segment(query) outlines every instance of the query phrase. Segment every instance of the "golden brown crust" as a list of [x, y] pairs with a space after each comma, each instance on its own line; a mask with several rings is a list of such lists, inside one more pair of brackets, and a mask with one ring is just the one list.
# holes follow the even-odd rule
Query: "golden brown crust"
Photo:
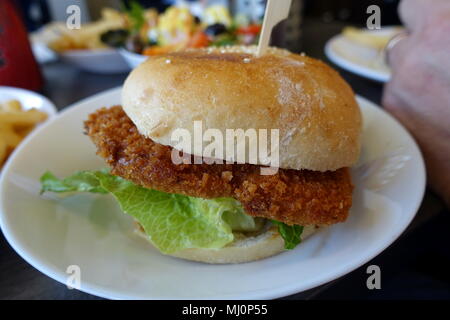
[[195, 119], [203, 121], [204, 130], [211, 128], [217, 129], [224, 133], [226, 129], [278, 129], [280, 133], [280, 167], [321, 171], [334, 170], [353, 165], [358, 158], [360, 145], [361, 114], [350, 87], [335, 71], [320, 61], [304, 56], [292, 54], [287, 51], [271, 49], [267, 55], [256, 58], [248, 47], [221, 53], [220, 49], [208, 49], [179, 52], [152, 58], [132, 71], [125, 83], [122, 95], [123, 108], [142, 134], [161, 144], [174, 147], [176, 142], [171, 140], [171, 133], [180, 127], [192, 132]]
[[352, 199], [352, 186], [348, 168], [325, 172], [316, 172], [305, 170], [294, 170], [280, 169], [277, 174], [269, 176], [260, 175], [260, 166], [245, 164], [219, 165], [221, 164], [175, 165], [171, 159], [171, 147], [162, 145], [142, 136], [120, 106], [107, 109], [103, 108], [90, 115], [85, 124], [87, 133], [96, 145], [99, 153], [112, 168], [112, 173], [146, 187], [168, 192], [206, 198], [225, 197], [233, 197], [240, 201], [249, 215], [278, 220], [290, 224], [309, 225], [314, 224], [325, 225], [344, 221], [347, 217]]

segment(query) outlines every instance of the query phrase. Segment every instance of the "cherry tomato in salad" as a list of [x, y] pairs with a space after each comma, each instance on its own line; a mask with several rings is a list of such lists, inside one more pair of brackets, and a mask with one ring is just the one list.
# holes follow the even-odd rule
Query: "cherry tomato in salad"
[[206, 47], [210, 44], [210, 40], [208, 36], [205, 32], [201, 31], [198, 31], [193, 35], [188, 44], [188, 47], [191, 48], [201, 48]]
[[251, 25], [240, 27], [236, 30], [236, 33], [242, 35], [256, 35], [260, 33], [262, 26], [260, 25], [255, 24], [251, 24]]

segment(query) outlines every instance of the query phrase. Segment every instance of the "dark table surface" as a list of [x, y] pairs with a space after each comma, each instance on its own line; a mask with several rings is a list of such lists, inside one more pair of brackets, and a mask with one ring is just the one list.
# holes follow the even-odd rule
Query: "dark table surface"
[[[97, 297], [75, 290], [70, 290], [63, 284], [59, 283], [39, 272], [21, 258], [9, 245], [1, 233], [0, 235], [0, 299], [98, 299]], [[127, 74], [113, 75], [101, 75], [84, 72], [61, 62], [53, 62], [42, 66], [42, 70], [47, 84], [42, 93], [52, 100], [60, 110], [75, 102], [107, 89], [120, 86], [126, 78]], [[323, 60], [331, 64], [326, 58], [323, 52], [325, 42], [340, 31], [344, 25], [340, 22], [324, 23], [320, 21], [307, 19], [304, 23], [302, 41], [303, 50], [306, 54]], [[382, 90], [382, 85], [362, 78], [342, 70], [338, 69], [341, 74], [350, 84], [356, 93], [367, 98], [380, 105]], [[443, 203], [427, 190], [424, 200], [414, 221], [402, 237], [418, 228], [443, 211]], [[351, 274], [325, 285], [311, 290], [287, 297], [287, 299], [313, 299], [340, 285], [345, 290], [353, 290], [354, 286], [348, 284]], [[386, 253], [382, 253], [377, 259], [381, 261]], [[357, 270], [352, 273], [362, 272]]]

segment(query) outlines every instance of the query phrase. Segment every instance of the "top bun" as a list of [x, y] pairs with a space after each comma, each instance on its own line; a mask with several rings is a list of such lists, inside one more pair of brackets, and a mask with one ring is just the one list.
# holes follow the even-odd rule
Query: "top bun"
[[[353, 165], [358, 159], [360, 147], [361, 115], [352, 90], [339, 74], [321, 61], [280, 49], [270, 48], [265, 55], [258, 57], [254, 55], [255, 47], [210, 48], [184, 51], [150, 58], [131, 72], [124, 85], [122, 96], [123, 108], [142, 134], [158, 143], [175, 147], [178, 142], [171, 139], [172, 132], [180, 127], [186, 129], [193, 135], [194, 120], [202, 120], [203, 131], [210, 128], [219, 129], [225, 135], [225, 129], [279, 129], [279, 167], [289, 169], [322, 171], [333, 170]], [[201, 156], [193, 148], [191, 153]], [[257, 164], [265, 164], [259, 158]]]

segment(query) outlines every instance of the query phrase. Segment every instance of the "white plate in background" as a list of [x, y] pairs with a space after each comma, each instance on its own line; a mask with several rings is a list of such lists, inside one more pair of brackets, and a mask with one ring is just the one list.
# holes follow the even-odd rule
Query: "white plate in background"
[[425, 173], [423, 159], [415, 142], [400, 124], [381, 109], [362, 98], [358, 98], [364, 118], [363, 147], [360, 163], [351, 171], [355, 185], [354, 202], [348, 221], [321, 230], [306, 240], [295, 249], [260, 261], [234, 265], [211, 265], [181, 260], [163, 255], [134, 234], [132, 219], [121, 211], [110, 195], [75, 194], [62, 199], [53, 194], [39, 195], [39, 178], [47, 169], [62, 177], [82, 169], [97, 169], [105, 166], [103, 161], [95, 155], [95, 148], [83, 131], [83, 122], [91, 111], [103, 106], [120, 104], [120, 87], [76, 103], [36, 131], [21, 145], [5, 166], [0, 182], [0, 225], [11, 246], [30, 264], [53, 279], [65, 283], [68, 278], [67, 267], [73, 265], [79, 266], [81, 271], [81, 290], [101, 297], [119, 299], [265, 299], [286, 296], [321, 285], [356, 269], [386, 249], [405, 229], [414, 217], [423, 197], [425, 185]]
[[57, 112], [55, 105], [47, 98], [33, 91], [23, 89], [14, 87], [4, 86], [0, 86], [0, 104], [9, 100], [16, 100], [20, 101], [21, 105], [25, 110], [35, 108], [42, 111], [48, 113], [49, 117], [54, 116]]
[[[353, 41], [340, 34], [338, 34], [329, 40], [325, 46], [325, 54], [333, 63], [346, 70], [366, 78], [380, 82], [387, 82], [390, 78], [391, 72], [385, 61], [384, 53], [372, 47], [361, 44]], [[399, 27], [384, 27], [379, 30], [362, 30], [362, 32], [374, 34], [393, 36], [399, 32]]]

